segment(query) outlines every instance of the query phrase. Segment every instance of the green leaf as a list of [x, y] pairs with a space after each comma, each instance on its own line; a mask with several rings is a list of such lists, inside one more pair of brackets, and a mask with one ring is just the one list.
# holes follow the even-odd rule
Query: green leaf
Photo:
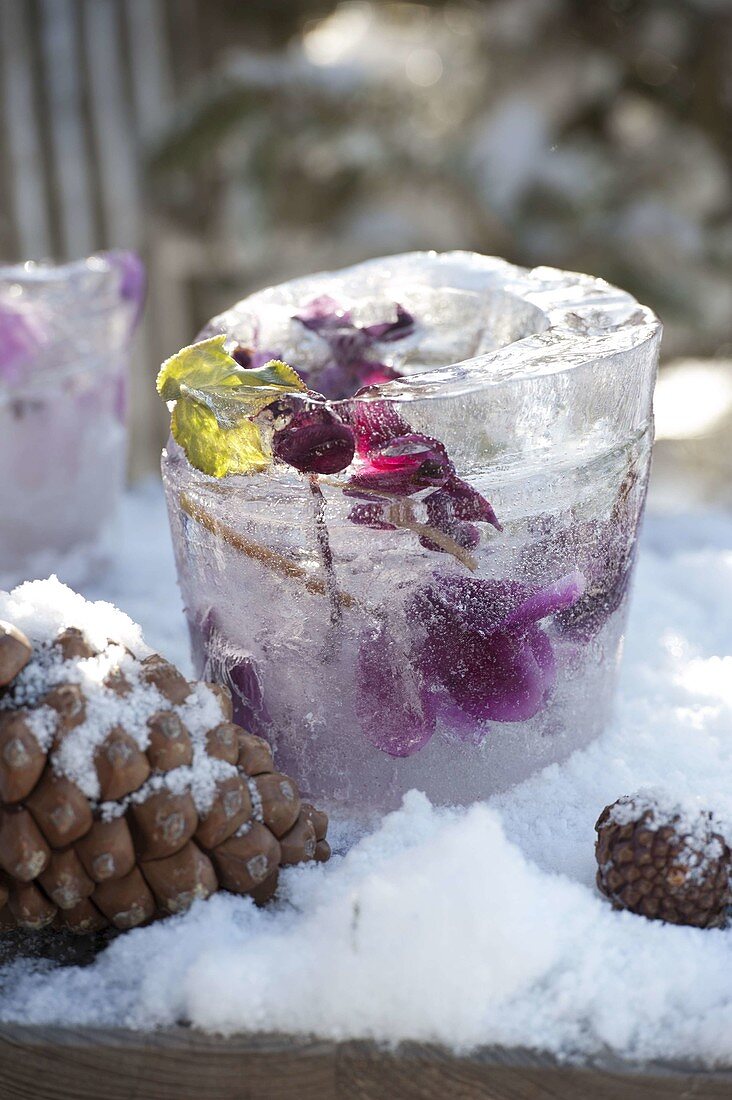
[[194, 389], [210, 390], [214, 388], [223, 390], [238, 386], [237, 374], [241, 369], [234, 359], [224, 351], [225, 335], [219, 335], [184, 348], [163, 363], [159, 372], [156, 384], [159, 395], [166, 401], [176, 400], [181, 394], [181, 384]]
[[165, 401], [176, 400], [183, 392], [195, 396], [200, 400], [204, 395], [210, 399], [217, 396], [238, 400], [248, 410], [245, 415], [254, 415], [283, 392], [304, 392], [307, 386], [291, 367], [281, 361], [273, 360], [259, 368], [247, 369], [240, 366], [224, 349], [226, 337], [222, 334], [184, 348], [163, 363], [157, 378], [157, 391]]
[[191, 465], [205, 473], [218, 478], [234, 474], [246, 474], [260, 472], [268, 468], [272, 457], [264, 450], [260, 431], [254, 423], [244, 417], [235, 427], [225, 428], [220, 426], [213, 412], [204, 405], [183, 396], [176, 403], [171, 420], [171, 430], [174, 438], [183, 449]]
[[157, 378], [157, 391], [164, 400], [175, 403], [171, 420], [171, 432], [194, 467], [216, 477], [260, 471], [267, 468], [271, 459], [258, 428], [251, 419], [284, 393], [305, 392], [307, 387], [294, 370], [276, 359], [256, 369], [243, 369], [224, 349], [226, 336], [219, 335], [184, 348], [163, 364]]

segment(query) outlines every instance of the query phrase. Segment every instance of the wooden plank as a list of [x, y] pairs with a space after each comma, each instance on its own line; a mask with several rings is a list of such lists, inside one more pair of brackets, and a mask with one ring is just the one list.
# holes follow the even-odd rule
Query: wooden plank
[[44, 172], [35, 110], [30, 45], [24, 7], [15, 0], [0, 0], [0, 51], [2, 58], [2, 104], [4, 111], [4, 126], [9, 154], [8, 161], [2, 165], [5, 184], [12, 193], [17, 236], [16, 251], [12, 258], [45, 259], [51, 252], [49, 215], [44, 186]]
[[80, 1030], [0, 1025], [0, 1100], [126, 1100], [353, 1100], [569, 1100], [728, 1100], [732, 1093], [732, 1073], [680, 1071], [667, 1066], [635, 1067], [611, 1060], [590, 1067], [564, 1066], [549, 1056], [526, 1051], [491, 1048], [468, 1057], [457, 1057], [436, 1046], [404, 1044], [396, 1051], [386, 1051], [369, 1042], [336, 1043], [274, 1035], [252, 1035], [223, 1039], [182, 1028], [151, 1033], [96, 1029]]
[[63, 259], [75, 259], [93, 252], [96, 244], [93, 223], [93, 198], [89, 170], [89, 160], [83, 121], [78, 42], [76, 32], [76, 10], [72, 0], [43, 0], [41, 7], [41, 25], [51, 124], [51, 140], [55, 173], [60, 199], [60, 233]]
[[117, 22], [117, 10], [114, 0], [89, 0], [81, 6], [84, 50], [90, 85], [89, 97], [95, 145], [99, 154], [99, 170], [104, 229], [104, 246], [109, 247], [138, 247], [140, 234], [140, 199], [137, 174], [137, 150], [129, 105], [126, 101], [119, 44], [119, 28]]

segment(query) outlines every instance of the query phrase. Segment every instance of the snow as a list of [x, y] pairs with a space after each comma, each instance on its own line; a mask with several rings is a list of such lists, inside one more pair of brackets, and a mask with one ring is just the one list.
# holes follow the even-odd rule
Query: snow
[[[178, 917], [120, 936], [90, 966], [58, 968], [25, 959], [0, 969], [0, 1019], [26, 1022], [150, 1027], [183, 1021], [224, 1035], [243, 1030], [303, 1032], [334, 1038], [369, 1037], [391, 1043], [404, 1039], [443, 1042], [458, 1050], [494, 1043], [531, 1047], [570, 1057], [612, 1051], [629, 1058], [698, 1059], [710, 1065], [732, 1064], [732, 931], [675, 927], [614, 911], [594, 890], [594, 823], [605, 804], [638, 790], [655, 789], [689, 815], [706, 807], [729, 838], [732, 806], [732, 517], [703, 514], [648, 517], [643, 539], [616, 718], [610, 730], [592, 746], [497, 798], [466, 810], [436, 809], [417, 791], [367, 835], [353, 838], [345, 821], [331, 830], [337, 853], [328, 864], [289, 868], [281, 875], [280, 901], [261, 911], [248, 900], [219, 894]], [[84, 594], [110, 599], [141, 623], [147, 642], [176, 662], [184, 662], [186, 642], [160, 491], [147, 485], [128, 497], [116, 557], [103, 581]]]

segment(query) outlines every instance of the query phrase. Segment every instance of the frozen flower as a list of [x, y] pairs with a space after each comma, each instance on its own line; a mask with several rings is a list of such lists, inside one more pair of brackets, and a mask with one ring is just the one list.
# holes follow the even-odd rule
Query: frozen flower
[[[467, 483], [453, 474], [441, 489], [426, 498], [428, 525], [450, 536], [453, 540], [466, 549], [473, 549], [480, 542], [480, 532], [474, 521], [488, 522], [499, 532], [502, 528], [490, 503], [475, 489]], [[440, 553], [443, 549], [424, 535], [419, 541], [426, 548]]]
[[643, 503], [643, 493], [633, 491], [638, 482], [634, 475], [629, 475], [621, 487], [609, 519], [579, 522], [570, 518], [561, 523], [551, 517], [538, 517], [534, 522], [539, 537], [527, 545], [522, 554], [523, 572], [529, 582], [542, 583], [572, 567], [580, 569], [586, 580], [585, 590], [581, 598], [557, 618], [557, 628], [562, 634], [579, 642], [590, 641], [622, 604], [629, 587], [637, 543], [636, 534], [639, 516]]
[[[355, 506], [349, 516], [352, 522], [382, 530], [391, 528], [383, 498], [411, 496], [426, 490], [435, 490], [423, 498], [427, 513], [427, 526], [448, 536], [460, 547], [469, 550], [478, 545], [481, 534], [474, 522], [488, 522], [500, 531], [500, 525], [491, 505], [479, 492], [458, 476], [443, 444], [435, 438], [412, 432], [391, 436], [396, 429], [409, 426], [398, 413], [392, 411], [382, 402], [365, 405], [365, 414], [355, 410], [357, 451], [362, 461], [351, 477], [345, 493], [372, 501], [369, 507]], [[419, 540], [426, 549], [444, 553], [444, 548], [427, 535], [422, 535]]]
[[381, 399], [371, 400], [361, 398], [349, 403], [347, 415], [356, 437], [357, 454], [366, 460], [370, 454], [394, 439], [413, 433], [411, 425], [403, 418], [396, 403]]
[[477, 721], [493, 720], [501, 722], [524, 721], [534, 716], [546, 702], [555, 682], [555, 663], [550, 639], [539, 625], [540, 621], [565, 610], [577, 602], [584, 590], [584, 580], [579, 573], [571, 573], [546, 588], [534, 588], [513, 580], [484, 580], [454, 575], [437, 576], [432, 583], [414, 596], [412, 613], [425, 632], [416, 660], [426, 678], [441, 686], [451, 702]]
[[[484, 580], [456, 575], [436, 575], [430, 584], [416, 591], [406, 604], [404, 630], [388, 632], [386, 628], [362, 641], [359, 663], [362, 722], [366, 736], [383, 751], [393, 755], [408, 755], [421, 749], [434, 731], [438, 715], [445, 716], [458, 737], [479, 742], [485, 735], [484, 722], [524, 722], [538, 713], [550, 698], [557, 672], [551, 639], [539, 623], [572, 607], [582, 596], [585, 580], [576, 571], [541, 589], [512, 580]], [[399, 643], [400, 634], [409, 638], [409, 644]]]
[[410, 433], [388, 441], [368, 453], [363, 462], [349, 482], [349, 492], [355, 490], [395, 496], [408, 496], [427, 488], [434, 488], [444, 485], [455, 470], [442, 443], [435, 439], [418, 433]]
[[272, 447], [275, 457], [304, 473], [333, 474], [346, 468], [353, 460], [355, 449], [355, 437], [352, 429], [324, 406], [314, 406], [295, 414], [284, 427], [274, 433]]
[[233, 710], [233, 720], [249, 732], [266, 738], [271, 731], [271, 720], [264, 696], [260, 666], [254, 657], [237, 649], [226, 640], [217, 623], [218, 616], [212, 608], [205, 613], [196, 617], [195, 625], [191, 630], [191, 645], [193, 660], [202, 669], [205, 679], [222, 684], [231, 691]]
[[373, 345], [377, 343], [393, 343], [414, 333], [414, 319], [402, 306], [396, 305], [396, 320], [364, 326], [354, 324], [350, 310], [345, 309], [326, 294], [306, 304], [293, 318], [327, 342], [330, 354], [328, 362], [318, 370], [316, 380], [319, 391], [329, 399], [338, 400], [350, 397], [362, 388], [383, 383], [401, 377], [395, 369], [373, 357]]
[[145, 267], [139, 256], [135, 253], [130, 251], [115, 249], [99, 254], [108, 262], [111, 267], [116, 268], [120, 275], [120, 283], [119, 287], [121, 297], [132, 305], [134, 309], [131, 328], [134, 329], [139, 321], [143, 311], [146, 294], [147, 283]]

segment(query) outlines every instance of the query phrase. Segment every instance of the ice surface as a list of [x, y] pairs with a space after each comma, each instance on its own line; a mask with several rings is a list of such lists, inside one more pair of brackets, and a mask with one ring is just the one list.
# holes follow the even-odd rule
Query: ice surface
[[[527, 1046], [569, 1056], [612, 1051], [629, 1058], [697, 1058], [711, 1065], [732, 1064], [732, 930], [705, 930], [668, 926], [613, 911], [594, 891], [593, 825], [603, 806], [642, 787], [663, 788], [672, 802], [715, 810], [729, 834], [732, 805], [732, 520], [721, 515], [651, 516], [647, 520], [626, 644], [618, 716], [610, 729], [588, 748], [486, 804], [466, 810], [435, 810], [418, 794], [345, 853], [349, 828], [339, 823], [340, 853], [330, 864], [287, 869], [282, 876], [283, 898], [265, 911], [242, 899], [218, 895], [181, 917], [121, 936], [91, 967], [55, 969], [34, 959], [7, 966], [0, 972], [0, 1017], [23, 1022], [149, 1027], [185, 1021], [216, 1032], [289, 1030], [326, 1036], [440, 1041], [462, 1050], [494, 1042]], [[125, 531], [103, 589], [87, 594], [110, 597], [141, 621], [148, 640], [173, 660], [186, 648], [180, 603], [174, 590], [162, 498], [149, 486], [125, 501]]]

